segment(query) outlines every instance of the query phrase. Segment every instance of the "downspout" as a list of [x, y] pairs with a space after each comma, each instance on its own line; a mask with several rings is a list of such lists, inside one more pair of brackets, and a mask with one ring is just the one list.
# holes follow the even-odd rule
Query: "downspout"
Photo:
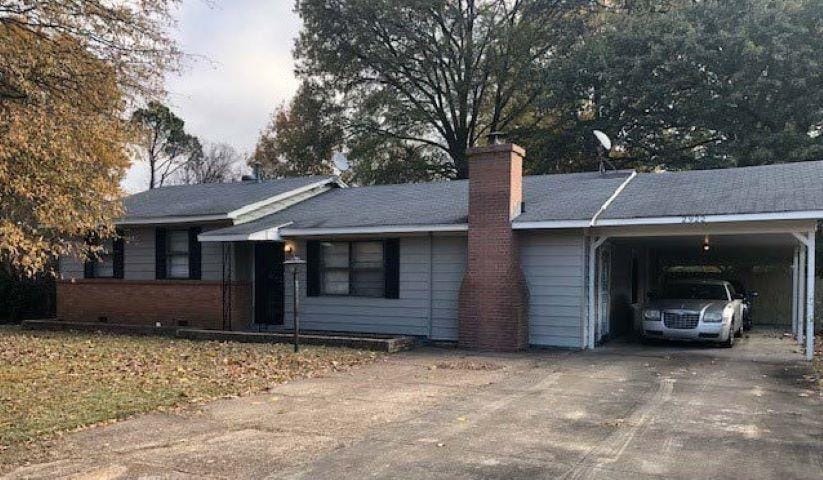
[[627, 186], [637, 175], [637, 171], [633, 171], [629, 176], [615, 191], [606, 201], [595, 214], [592, 218], [589, 225], [590, 227], [594, 227], [598, 219], [608, 208], [616, 199], [623, 191]]
[[[597, 319], [596, 305], [597, 294], [596, 290], [597, 284], [596, 278], [597, 270], [597, 249], [609, 238], [605, 236], [601, 237], [594, 236], [590, 236], [588, 266], [588, 309], [586, 323], [587, 324], [585, 347], [591, 349], [595, 348], [595, 326]], [[617, 198], [637, 175], [637, 171], [633, 171], [621, 184], [605, 202], [595, 214], [589, 223], [589, 227], [595, 227], [598, 219], [609, 207]]]

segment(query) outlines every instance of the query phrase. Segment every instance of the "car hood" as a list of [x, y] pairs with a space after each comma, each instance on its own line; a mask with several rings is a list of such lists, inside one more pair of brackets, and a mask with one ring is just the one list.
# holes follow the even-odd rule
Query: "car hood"
[[723, 310], [728, 303], [727, 301], [723, 300], [680, 299], [662, 299], [650, 302], [646, 308], [650, 309], [669, 310], [675, 310], [702, 311], [711, 309], [714, 310]]

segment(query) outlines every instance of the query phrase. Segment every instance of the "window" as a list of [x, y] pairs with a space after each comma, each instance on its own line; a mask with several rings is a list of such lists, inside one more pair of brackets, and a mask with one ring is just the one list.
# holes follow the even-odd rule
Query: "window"
[[93, 265], [94, 271], [94, 278], [114, 278], [114, 251], [113, 242], [110, 238], [101, 245], [101, 249], [97, 254], [97, 258]]
[[724, 285], [722, 284], [696, 283], [674, 283], [666, 286], [664, 290], [662, 298], [666, 299], [689, 300], [693, 299], [702, 300], [729, 300], [728, 293]]
[[117, 237], [101, 241], [94, 236], [90, 236], [87, 241], [90, 245], [94, 245], [100, 247], [84, 261], [84, 278], [124, 279], [124, 242], [123, 233], [118, 230]]
[[189, 234], [187, 230], [169, 230], [167, 234], [166, 264], [167, 272], [167, 278], [185, 279], [189, 278]]
[[324, 295], [343, 295], [373, 297], [383, 297], [385, 292], [384, 251], [382, 241], [363, 241], [359, 242], [320, 242], [320, 293]]

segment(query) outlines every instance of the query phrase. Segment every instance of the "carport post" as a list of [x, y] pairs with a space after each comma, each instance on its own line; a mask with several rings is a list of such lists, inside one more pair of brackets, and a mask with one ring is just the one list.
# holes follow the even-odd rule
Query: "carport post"
[[807, 279], [806, 300], [807, 304], [806, 341], [806, 360], [812, 360], [814, 353], [814, 318], [815, 296], [815, 283], [816, 231], [809, 232], [807, 247]]
[[800, 300], [798, 291], [799, 279], [799, 247], [795, 247], [793, 253], [792, 276], [792, 336], [796, 339], [798, 335], [799, 321], [799, 310], [798, 305]]
[[586, 338], [586, 347], [592, 350], [595, 346], [595, 326], [597, 319], [596, 306], [597, 284], [596, 280], [597, 250], [609, 237], [591, 237], [590, 242], [589, 254], [588, 295], [588, 308]]
[[[805, 296], [805, 328], [800, 324], [800, 330], [805, 330], [805, 356], [807, 360], [812, 360], [814, 355], [814, 326], [815, 280], [816, 232], [817, 231], [813, 230], [805, 234], [794, 233], [793, 235], [802, 243], [805, 248], [801, 248], [801, 258], [800, 265], [805, 267], [806, 281], [800, 283], [803, 285]], [[800, 341], [800, 335], [798, 335], [798, 341]]]
[[798, 327], [796, 336], [796, 340], [799, 344], [803, 344], [804, 332], [804, 323], [806, 308], [806, 278], [805, 280], [804, 275], [806, 264], [806, 244], [804, 238], [803, 243], [799, 253], [798, 274], [799, 299], [798, 302]]

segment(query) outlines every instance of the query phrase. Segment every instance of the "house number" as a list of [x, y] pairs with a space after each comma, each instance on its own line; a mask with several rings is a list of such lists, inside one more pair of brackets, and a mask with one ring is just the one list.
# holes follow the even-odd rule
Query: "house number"
[[706, 216], [704, 215], [690, 215], [688, 216], [684, 216], [683, 219], [683, 223], [686, 224], [701, 224], [706, 222]]

